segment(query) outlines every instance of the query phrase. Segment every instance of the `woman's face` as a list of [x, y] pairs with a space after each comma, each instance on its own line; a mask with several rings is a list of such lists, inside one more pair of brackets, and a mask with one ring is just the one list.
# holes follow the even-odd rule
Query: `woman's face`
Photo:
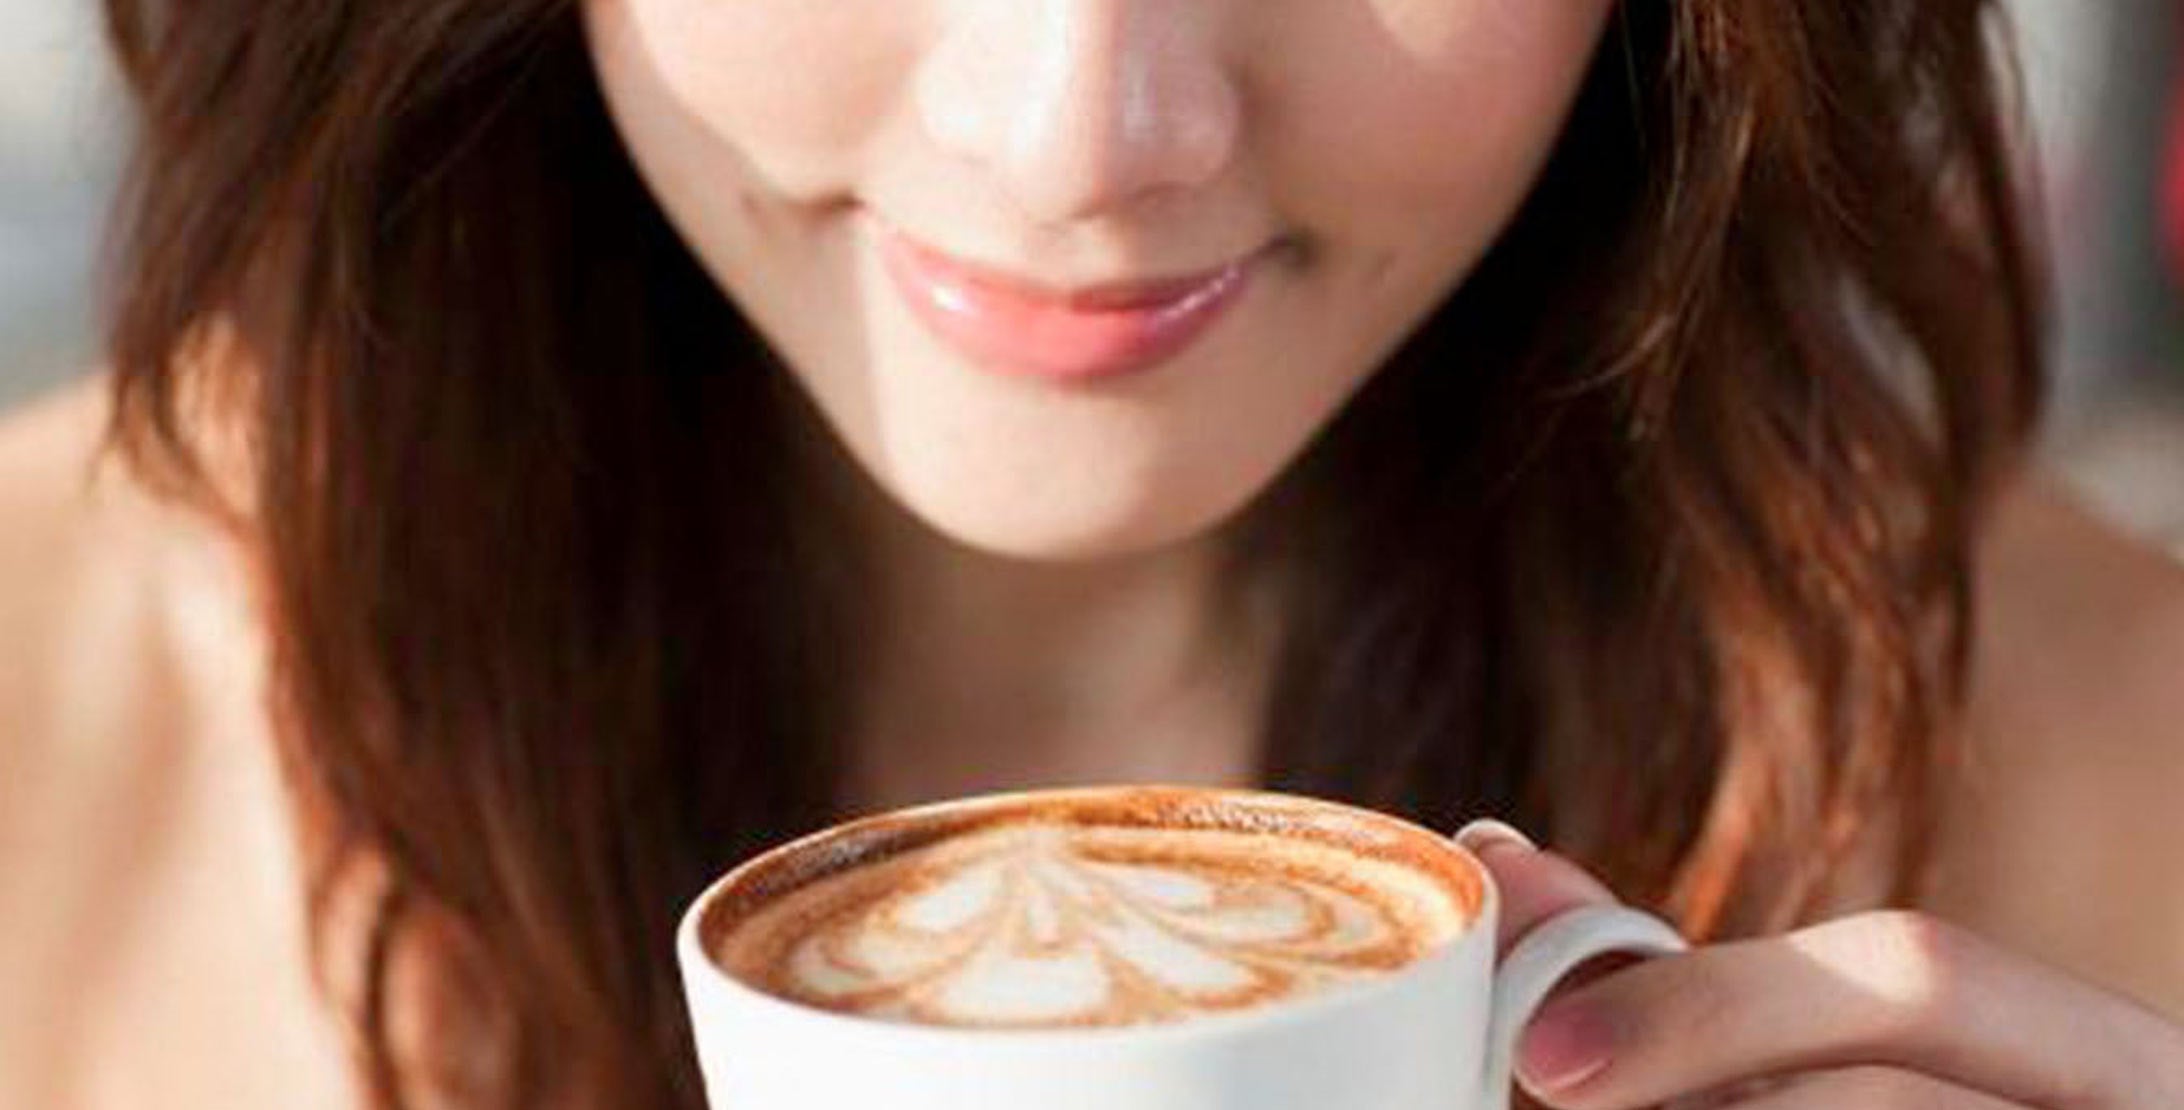
[[[943, 534], [998, 554], [1078, 559], [1139, 552], [1189, 539], [1221, 524], [1266, 487], [1466, 274], [1513, 215], [1545, 161], [1600, 36], [1612, 0], [584, 0], [592, 51], [615, 121], [641, 174], [694, 253], [780, 354], [852, 457], [900, 504]], [[1135, 310], [1059, 303], [1054, 293], [1218, 273]], [[885, 245], [897, 236], [1011, 280], [967, 283], [944, 267], [891, 268]]]

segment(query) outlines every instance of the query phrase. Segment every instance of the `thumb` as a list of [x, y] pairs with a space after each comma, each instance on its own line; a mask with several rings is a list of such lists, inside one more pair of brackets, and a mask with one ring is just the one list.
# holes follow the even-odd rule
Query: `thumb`
[[1465, 826], [1453, 836], [1457, 843], [1479, 858], [1491, 874], [1502, 901], [1497, 931], [1497, 953], [1504, 953], [1534, 927], [1561, 912], [1584, 905], [1616, 904], [1617, 898], [1604, 884], [1568, 859], [1538, 848], [1515, 828], [1491, 819], [1480, 819]]

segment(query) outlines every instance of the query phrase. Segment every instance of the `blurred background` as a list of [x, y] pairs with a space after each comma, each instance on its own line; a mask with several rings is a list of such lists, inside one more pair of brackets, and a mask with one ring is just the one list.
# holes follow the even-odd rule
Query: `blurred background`
[[[2106, 514], [2184, 557], [2184, 173], [2171, 174], [2172, 152], [2184, 149], [2173, 92], [2184, 80], [2176, 49], [2184, 30], [2176, 0], [2009, 0], [2019, 36], [2034, 124], [2027, 148], [2043, 168], [2059, 274], [2058, 397], [2043, 447], [2050, 463]], [[101, 220], [121, 158], [124, 116], [99, 42], [93, 0], [0, 0], [0, 409], [94, 366], [97, 356], [91, 300]]]

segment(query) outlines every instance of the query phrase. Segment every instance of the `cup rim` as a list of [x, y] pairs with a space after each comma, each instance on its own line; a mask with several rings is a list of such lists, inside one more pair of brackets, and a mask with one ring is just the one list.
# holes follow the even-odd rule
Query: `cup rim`
[[[811, 1023], [850, 1035], [961, 1044], [1038, 1046], [1080, 1042], [1163, 1041], [1222, 1035], [1247, 1026], [1315, 1020], [1334, 1012], [1364, 1006], [1382, 996], [1403, 989], [1447, 962], [1463, 960], [1483, 942], [1491, 974], [1493, 931], [1498, 920], [1500, 896], [1491, 872], [1476, 854], [1453, 838], [1401, 817], [1348, 803], [1288, 792], [1248, 788], [1119, 784], [1002, 791], [914, 805], [854, 818], [762, 850], [715, 878], [686, 907], [676, 928], [676, 949], [684, 967], [685, 991], [714, 990], [772, 1013], [777, 1019]], [[1215, 802], [1307, 807], [1379, 827], [1435, 849], [1435, 854], [1460, 866], [1477, 892], [1476, 906], [1462, 929], [1415, 960], [1387, 974], [1231, 1012], [1199, 1015], [1175, 1021], [1099, 1026], [965, 1026], [886, 1020], [842, 1012], [785, 998], [744, 981], [719, 965], [704, 944], [709, 913], [727, 892], [784, 859], [894, 823], [1019, 806], [1108, 798], [1149, 792], [1172, 796], [1189, 795]]]

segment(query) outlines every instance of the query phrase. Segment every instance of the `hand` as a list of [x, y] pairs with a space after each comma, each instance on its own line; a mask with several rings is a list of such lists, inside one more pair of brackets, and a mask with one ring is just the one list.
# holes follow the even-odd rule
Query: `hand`
[[[1525, 1093], [1556, 1110], [1637, 1110], [1662, 1104], [1742, 1110], [2012, 1110], [2176, 1110], [2184, 1107], [2184, 1030], [2135, 1003], [1993, 946], [1968, 932], [1914, 912], [1884, 911], [1848, 917], [1777, 937], [1720, 944], [1677, 956], [1626, 964], [1564, 988], [1537, 1015], [1520, 1042], [1518, 1071]], [[1603, 885], [1558, 855], [1537, 850], [1505, 827], [1482, 822], [1458, 835], [1491, 869], [1504, 899], [1498, 944], [1505, 949], [1541, 920], [1577, 905], [1615, 901]]]

